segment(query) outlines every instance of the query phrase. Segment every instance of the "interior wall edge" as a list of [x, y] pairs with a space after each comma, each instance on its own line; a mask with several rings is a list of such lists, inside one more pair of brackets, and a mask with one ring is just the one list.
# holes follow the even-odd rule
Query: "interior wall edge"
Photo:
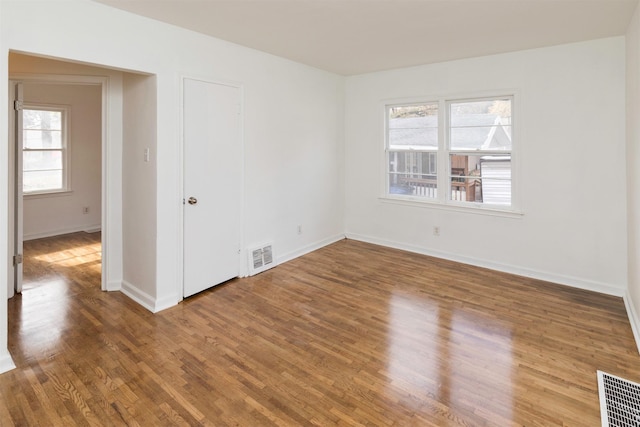
[[155, 300], [154, 298], [126, 280], [123, 280], [120, 291], [121, 292], [128, 297], [149, 311], [153, 313], [155, 312]]
[[110, 281], [112, 282], [107, 282], [106, 286], [104, 290], [110, 292], [117, 291], [121, 291], [122, 287], [122, 282], [120, 281]]
[[629, 292], [627, 288], [624, 295], [623, 299], [625, 306], [630, 325], [632, 330], [635, 342], [640, 354], [640, 320], [636, 311], [633, 305], [633, 301]]
[[16, 368], [16, 366], [13, 361], [11, 356], [7, 351], [7, 353], [1, 356], [0, 357], [0, 374], [4, 373]]

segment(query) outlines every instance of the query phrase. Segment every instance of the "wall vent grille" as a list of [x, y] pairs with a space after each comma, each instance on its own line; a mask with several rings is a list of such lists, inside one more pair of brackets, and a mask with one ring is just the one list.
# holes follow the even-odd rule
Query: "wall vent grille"
[[275, 266], [275, 256], [272, 244], [267, 244], [253, 249], [249, 250], [249, 275], [252, 276]]
[[605, 373], [597, 370], [602, 427], [635, 427], [640, 426], [640, 384], [636, 383]]

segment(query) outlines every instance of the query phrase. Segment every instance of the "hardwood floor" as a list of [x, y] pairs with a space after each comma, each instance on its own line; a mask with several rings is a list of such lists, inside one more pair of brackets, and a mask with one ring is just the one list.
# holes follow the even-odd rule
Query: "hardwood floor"
[[80, 241], [80, 250], [62, 252], [54, 239], [34, 243], [27, 260], [53, 261], [55, 265], [26, 270], [30, 283], [22, 294], [9, 301], [9, 348], [18, 368], [0, 376], [0, 426], [102, 425], [321, 426], [600, 426], [596, 369], [636, 381], [640, 380], [640, 360], [621, 299], [348, 240], [339, 242], [251, 278], [239, 279], [189, 298], [176, 307], [152, 315], [120, 293], [102, 293], [94, 243], [89, 235], [71, 237]]

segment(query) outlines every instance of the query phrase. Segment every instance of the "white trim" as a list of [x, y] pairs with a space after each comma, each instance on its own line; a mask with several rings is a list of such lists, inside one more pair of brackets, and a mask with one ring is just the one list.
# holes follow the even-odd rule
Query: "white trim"
[[114, 282], [107, 283], [105, 289], [102, 290], [109, 292], [120, 291], [122, 290], [122, 282], [118, 281], [112, 281]]
[[346, 238], [393, 248], [457, 262], [530, 278], [590, 291], [592, 291], [614, 296], [622, 297], [625, 291], [623, 288], [615, 287], [608, 284], [575, 277], [562, 275], [500, 263], [492, 262], [492, 261], [463, 256], [443, 251], [436, 251], [416, 246], [358, 234], [351, 233], [347, 233]]
[[13, 361], [11, 356], [8, 352], [0, 356], [0, 374], [6, 372], [7, 372], [16, 368], [16, 366]]
[[81, 232], [93, 233], [101, 230], [100, 224], [93, 224], [95, 225], [83, 226], [79, 226], [47, 231], [46, 232], [36, 233], [27, 234], [23, 235], [23, 240], [25, 241], [68, 234], [72, 233]]
[[604, 374], [609, 375], [602, 371], [598, 370], [596, 372], [598, 387], [599, 400], [601, 419], [601, 427], [609, 427], [607, 406], [606, 399], [604, 381]]
[[[443, 208], [453, 206], [456, 210], [482, 214], [484, 210], [498, 214], [502, 212], [507, 216], [516, 216], [522, 214], [522, 199], [520, 190], [521, 174], [520, 170], [519, 153], [523, 150], [520, 138], [521, 133], [518, 113], [521, 108], [521, 91], [515, 87], [510, 89], [490, 90], [459, 94], [445, 94], [417, 97], [381, 99], [380, 104], [384, 114], [382, 122], [382, 133], [383, 149], [381, 155], [382, 174], [380, 199], [404, 201], [415, 205], [422, 204]], [[511, 204], [507, 206], [450, 200], [451, 188], [451, 181], [449, 175], [450, 154], [454, 153], [462, 155], [479, 154], [485, 154], [492, 150], [482, 150], [475, 152], [455, 152], [450, 149], [449, 133], [450, 129], [450, 105], [454, 103], [501, 99], [509, 98], [511, 102], [511, 129], [512, 147], [508, 152], [511, 162]], [[444, 192], [439, 191], [436, 199], [394, 195], [390, 194], [389, 183], [389, 163], [388, 159], [389, 143], [389, 108], [400, 106], [428, 105], [426, 104], [438, 104], [438, 143], [437, 180], [438, 188], [445, 188]], [[433, 150], [412, 150], [407, 151], [424, 152], [430, 152]], [[501, 154], [505, 152], [496, 152]]]
[[277, 257], [277, 265], [287, 262], [324, 247], [334, 243], [341, 240], [345, 239], [345, 234], [338, 234], [333, 236], [332, 236], [310, 244]]
[[182, 299], [182, 294], [175, 295], [170, 295], [158, 300], [155, 300], [154, 306], [152, 312], [157, 313], [164, 310], [175, 306], [179, 304]]
[[43, 192], [39, 192], [23, 193], [23, 199], [37, 199], [55, 197], [61, 197], [70, 196], [73, 194], [73, 190], [55, 190], [53, 191]]
[[624, 295], [623, 294], [623, 299], [625, 306], [630, 325], [632, 330], [635, 342], [639, 353], [640, 353], [640, 319], [633, 305], [631, 296], [627, 288]]
[[154, 313], [155, 302], [154, 298], [142, 291], [127, 281], [123, 279], [121, 286], [120, 291], [131, 299], [145, 308], [150, 311]]
[[109, 80], [107, 76], [81, 75], [52, 74], [26, 73], [12, 73], [8, 76], [10, 80], [28, 81], [29, 83], [38, 84], [55, 84], [78, 85], [98, 85], [103, 84], [105, 80]]
[[139, 289], [128, 281], [123, 281], [120, 291], [135, 302], [139, 304], [146, 309], [153, 313], [155, 313], [177, 305], [177, 297], [173, 295], [164, 298], [160, 300], [156, 299]]
[[423, 208], [429, 208], [471, 214], [477, 214], [510, 218], [522, 218], [525, 213], [515, 210], [502, 210], [493, 208], [493, 205], [487, 206], [479, 204], [470, 206], [469, 201], [463, 205], [454, 202], [444, 203], [432, 199], [426, 200], [418, 200], [418, 198], [409, 196], [405, 197], [384, 196], [386, 197], [378, 197], [381, 202], [386, 203]]
[[[23, 197], [30, 196], [37, 196], [62, 193], [72, 193], [71, 161], [72, 155], [71, 153], [72, 147], [70, 131], [71, 127], [71, 106], [64, 104], [53, 104], [23, 101], [23, 110], [37, 110], [55, 112], [60, 112], [62, 117], [61, 124], [61, 148], [51, 149], [49, 151], [60, 151], [62, 154], [62, 187], [56, 189], [27, 192], [23, 191]], [[25, 149], [23, 142], [21, 149], [23, 156], [25, 151], [45, 151], [41, 149]], [[22, 133], [26, 130], [23, 122], [23, 126]], [[24, 174], [24, 163], [23, 165], [23, 176]]]

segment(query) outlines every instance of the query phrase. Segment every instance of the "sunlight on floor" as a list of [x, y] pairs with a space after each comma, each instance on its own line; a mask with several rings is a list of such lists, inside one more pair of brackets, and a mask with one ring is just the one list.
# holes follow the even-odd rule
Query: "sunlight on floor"
[[[74, 247], [72, 251], [68, 250], [57, 251], [32, 257], [39, 261], [56, 264], [65, 267], [71, 267], [89, 263], [101, 260], [102, 255], [101, 250], [101, 244], [97, 243], [78, 247]], [[79, 253], [82, 255], [75, 255]]]

